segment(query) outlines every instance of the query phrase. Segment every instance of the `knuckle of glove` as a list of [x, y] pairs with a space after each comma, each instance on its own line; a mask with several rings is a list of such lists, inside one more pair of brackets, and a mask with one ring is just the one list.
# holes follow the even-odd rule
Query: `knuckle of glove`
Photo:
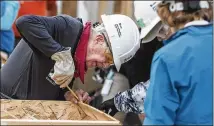
[[[70, 61], [68, 60], [63, 60], [62, 56], [63, 57], [67, 57], [64, 55], [65, 56], [61, 55], [64, 53], [59, 52], [58, 54], [54, 54], [51, 58], [54, 60], [56, 60], [56, 62], [54, 66], [54, 72], [52, 77], [51, 77], [57, 85], [60, 85], [60, 87], [66, 87], [72, 80], [74, 73], [75, 67], [73, 62], [73, 58], [70, 56]], [[68, 54], [70, 55], [72, 54]]]

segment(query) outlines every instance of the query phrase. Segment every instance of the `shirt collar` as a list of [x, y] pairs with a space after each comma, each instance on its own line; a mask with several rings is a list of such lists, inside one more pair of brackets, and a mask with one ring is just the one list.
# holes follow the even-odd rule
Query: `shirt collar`
[[185, 28], [192, 26], [200, 26], [207, 25], [211, 24], [207, 21], [203, 20], [196, 20], [198, 21], [193, 21], [188, 23], [184, 26], [185, 27], [181, 29], [176, 32], [172, 35], [171, 36], [169, 39], [163, 41], [164, 46], [165, 45], [169, 43], [170, 41], [171, 43], [171, 40], [179, 36], [181, 35], [179, 34], [184, 34], [184, 32], [187, 32]]
[[208, 21], [202, 20], [196, 20], [198, 21], [193, 21], [186, 24], [184, 27], [186, 27], [198, 25], [208, 25], [210, 23]]

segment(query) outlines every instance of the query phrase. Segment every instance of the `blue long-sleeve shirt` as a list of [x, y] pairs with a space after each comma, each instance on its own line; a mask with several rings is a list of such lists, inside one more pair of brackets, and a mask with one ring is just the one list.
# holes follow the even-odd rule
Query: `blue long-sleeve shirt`
[[213, 104], [212, 99], [213, 86], [212, 79], [212, 50], [213, 44], [212, 40], [213, 34], [213, 28], [212, 24], [208, 25], [200, 25], [196, 26], [192, 25], [180, 30], [176, 33], [168, 40], [164, 42], [165, 46], [158, 51], [156, 53], [153, 59], [151, 73], [150, 84], [147, 93], [144, 106], [145, 112], [146, 117], [144, 121], [144, 125], [185, 125], [189, 124], [200, 125], [212, 125], [213, 122], [212, 113]]

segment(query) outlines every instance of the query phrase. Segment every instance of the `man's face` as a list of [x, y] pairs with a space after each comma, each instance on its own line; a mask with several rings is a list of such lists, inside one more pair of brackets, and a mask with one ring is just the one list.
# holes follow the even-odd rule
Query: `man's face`
[[89, 47], [87, 52], [86, 63], [87, 67], [90, 68], [96, 67], [103, 68], [109, 67], [113, 62], [111, 62], [111, 60], [113, 61], [113, 58], [107, 45], [105, 41], [104, 36], [103, 34], [97, 33], [94, 38], [94, 39], [90, 40], [94, 42], [90, 42]]

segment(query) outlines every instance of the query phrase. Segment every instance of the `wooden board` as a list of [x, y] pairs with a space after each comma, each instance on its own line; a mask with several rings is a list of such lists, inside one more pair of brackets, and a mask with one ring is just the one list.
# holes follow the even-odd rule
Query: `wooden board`
[[132, 18], [133, 14], [133, 1], [121, 1], [121, 14], [123, 14]]
[[6, 119], [1, 119], [1, 125], [76, 125], [74, 126], [78, 125], [85, 126], [85, 125], [89, 126], [87, 125], [96, 126], [117, 126], [122, 124], [117, 123], [119, 122], [113, 121], [87, 121], [83, 120], [79, 121], [75, 120], [22, 120]]
[[79, 1], [62, 1], [62, 14], [66, 14], [72, 16], [72, 17], [76, 17], [77, 15], [77, 2]]
[[48, 125], [46, 124], [55, 125], [87, 125], [119, 125], [120, 123], [119, 121], [103, 112], [96, 109], [88, 105], [83, 103], [73, 104], [72, 102], [66, 101], [56, 101], [34, 100], [11, 100], [1, 99], [1, 124], [5, 123], [8, 125], [40, 125]]
[[101, 15], [106, 13], [107, 6], [109, 1], [99, 1], [99, 7], [98, 14], [99, 22], [102, 22], [100, 14]]

